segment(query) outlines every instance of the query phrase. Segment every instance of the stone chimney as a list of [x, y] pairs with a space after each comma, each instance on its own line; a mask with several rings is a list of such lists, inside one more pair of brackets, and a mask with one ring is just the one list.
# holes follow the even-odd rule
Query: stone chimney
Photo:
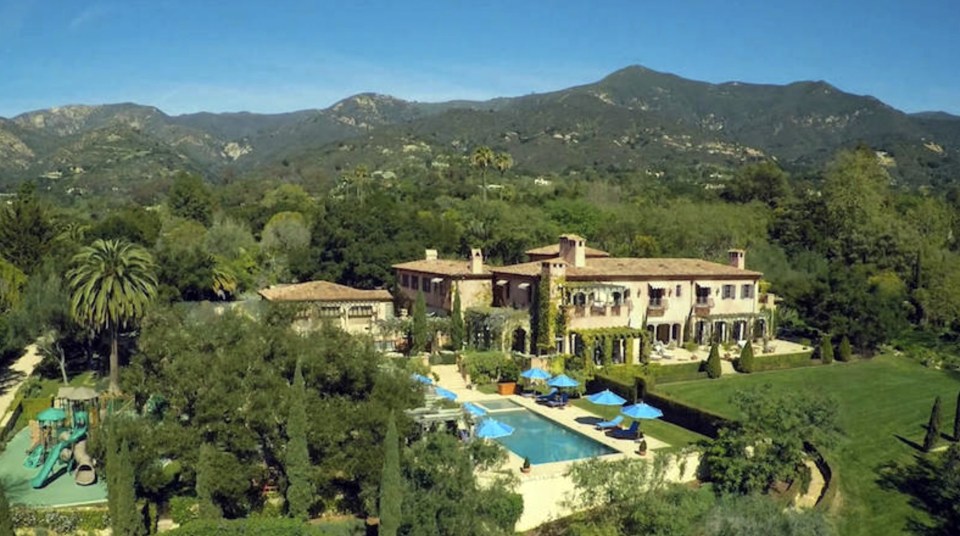
[[741, 249], [729, 249], [728, 252], [728, 257], [729, 265], [736, 268], [743, 270], [745, 269], [745, 251]]
[[425, 252], [425, 260], [430, 261], [434, 261], [438, 259], [438, 251], [435, 249], [426, 249]]
[[553, 260], [541, 262], [541, 278], [545, 278], [549, 281], [551, 298], [556, 298], [559, 294], [559, 281], [565, 278], [567, 264], [564, 260]]
[[471, 248], [470, 259], [470, 274], [479, 274], [483, 273], [483, 258], [482, 254], [481, 249], [477, 248]]
[[559, 245], [559, 255], [566, 263], [575, 267], [584, 267], [586, 264], [586, 248], [584, 238], [573, 234], [569, 235], [561, 235]]

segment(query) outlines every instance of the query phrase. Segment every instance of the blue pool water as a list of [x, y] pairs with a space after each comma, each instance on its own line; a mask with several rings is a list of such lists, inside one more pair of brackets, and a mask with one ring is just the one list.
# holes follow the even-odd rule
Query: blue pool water
[[492, 417], [513, 427], [516, 431], [510, 436], [495, 440], [522, 458], [527, 456], [532, 464], [539, 464], [580, 459], [616, 453], [617, 451], [525, 409], [520, 409], [515, 411], [499, 411], [492, 413]]

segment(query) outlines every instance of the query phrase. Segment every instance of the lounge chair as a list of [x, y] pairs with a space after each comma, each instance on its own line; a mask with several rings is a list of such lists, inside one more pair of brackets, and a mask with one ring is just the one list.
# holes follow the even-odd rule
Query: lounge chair
[[542, 403], [548, 403], [553, 400], [555, 396], [558, 392], [557, 388], [551, 388], [547, 393], [537, 396], [536, 401]]
[[639, 421], [634, 421], [628, 429], [615, 429], [611, 430], [606, 434], [609, 436], [618, 439], [638, 439], [640, 435], [639, 425]]
[[547, 402], [548, 407], [563, 408], [567, 406], [568, 400], [568, 396], [565, 392], [559, 395], [559, 398], [555, 397]]
[[600, 422], [595, 425], [598, 430], [602, 430], [616, 428], [621, 424], [624, 418], [622, 415], [616, 415], [612, 420]]

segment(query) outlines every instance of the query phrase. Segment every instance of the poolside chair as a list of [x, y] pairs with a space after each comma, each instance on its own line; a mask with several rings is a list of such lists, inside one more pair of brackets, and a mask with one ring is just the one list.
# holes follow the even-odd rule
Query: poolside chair
[[568, 401], [568, 396], [565, 392], [559, 395], [559, 398], [555, 397], [547, 402], [548, 407], [563, 408], [567, 405]]
[[556, 397], [554, 396], [558, 393], [558, 389], [554, 387], [550, 389], [547, 393], [537, 396], [536, 401], [542, 403], [548, 403]]
[[611, 430], [606, 434], [609, 436], [618, 439], [636, 439], [640, 437], [639, 421], [634, 421], [628, 429], [615, 429]]
[[623, 415], [616, 415], [612, 420], [600, 422], [596, 424], [596, 429], [601, 430], [611, 429], [619, 427], [622, 422], [624, 418]]

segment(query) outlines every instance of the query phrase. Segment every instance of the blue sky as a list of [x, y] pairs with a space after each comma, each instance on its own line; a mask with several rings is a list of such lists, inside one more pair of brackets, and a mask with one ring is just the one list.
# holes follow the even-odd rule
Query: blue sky
[[138, 0], [92, 2], [57, 0], [0, 0], [0, 116], [10, 117], [29, 110], [76, 103], [134, 102], [153, 105], [172, 115], [203, 110], [273, 112], [325, 107], [351, 94], [370, 90], [412, 100], [482, 99], [546, 91], [592, 82], [621, 67], [636, 64], [698, 80], [782, 83], [798, 80], [825, 80], [848, 92], [872, 95], [904, 111], [939, 110], [960, 114], [960, 8], [956, 0], [708, 1], [551, 1], [415, 0], [384, 2], [358, 0], [246, 2]]

